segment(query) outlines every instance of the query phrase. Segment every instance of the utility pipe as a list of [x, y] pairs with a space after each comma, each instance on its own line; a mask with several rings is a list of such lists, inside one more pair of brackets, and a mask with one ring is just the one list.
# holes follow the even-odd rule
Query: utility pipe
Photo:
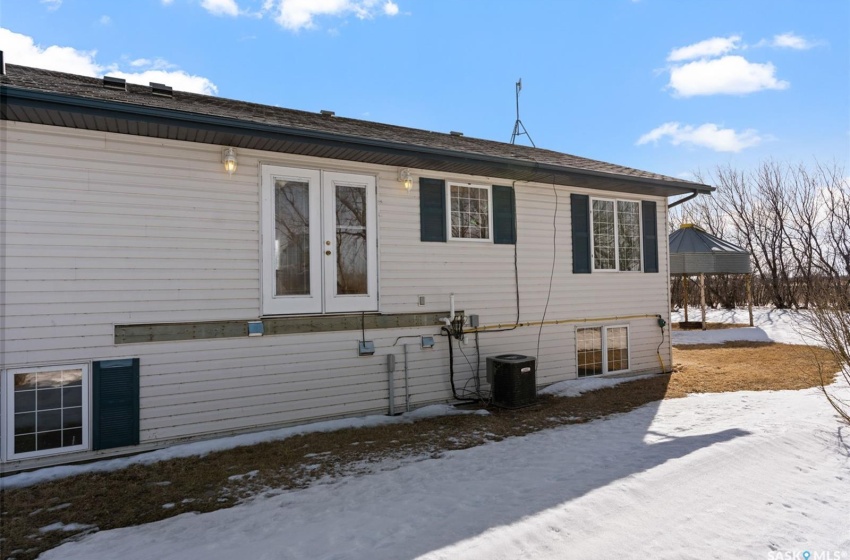
[[543, 326], [576, 323], [584, 323], [630, 319], [651, 318], [657, 318], [659, 314], [638, 314], [636, 315], [598, 317], [578, 319], [568, 319], [541, 321], [532, 321], [516, 323], [489, 325], [465, 329], [465, 333], [483, 332], [511, 327]]
[[410, 412], [410, 397], [409, 388], [408, 365], [408, 354], [407, 343], [403, 344], [404, 360], [404, 372], [405, 394], [405, 402], [406, 412]]
[[389, 416], [395, 416], [395, 393], [394, 382], [395, 360], [395, 356], [392, 354], [387, 354], [388, 389], [388, 398], [389, 402], [388, 411]]

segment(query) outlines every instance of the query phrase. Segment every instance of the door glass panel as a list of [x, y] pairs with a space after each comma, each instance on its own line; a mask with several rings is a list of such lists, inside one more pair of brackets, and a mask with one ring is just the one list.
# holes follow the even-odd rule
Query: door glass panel
[[367, 294], [367, 264], [366, 189], [358, 186], [336, 185], [336, 256], [337, 295]]
[[309, 196], [309, 182], [282, 180], [275, 181], [275, 296], [295, 295], [309, 295], [310, 291]]

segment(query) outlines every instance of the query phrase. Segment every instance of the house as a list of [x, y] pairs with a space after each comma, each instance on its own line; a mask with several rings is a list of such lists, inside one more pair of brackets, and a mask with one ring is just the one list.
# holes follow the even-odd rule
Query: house
[[[7, 64], [0, 78], [2, 101], [2, 350], [0, 360], [2, 467], [5, 472], [156, 448], [178, 441], [346, 416], [392, 412], [469, 395], [485, 357], [508, 352], [537, 356], [537, 385], [591, 375], [657, 372], [671, 361], [669, 338], [657, 319], [669, 317], [667, 198], [712, 190], [705, 185], [541, 149], [344, 118], [325, 111], [316, 114], [176, 91], [162, 84], [134, 85], [112, 77], [94, 78]], [[454, 301], [457, 315], [476, 316], [479, 332], [460, 342], [442, 334]]]

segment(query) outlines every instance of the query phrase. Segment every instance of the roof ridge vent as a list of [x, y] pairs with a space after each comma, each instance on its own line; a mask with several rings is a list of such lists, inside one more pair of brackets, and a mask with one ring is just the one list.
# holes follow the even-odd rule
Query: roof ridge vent
[[450, 131], [450, 135], [453, 136], [460, 137], [464, 136], [463, 132], [455, 131]]
[[173, 97], [173, 88], [164, 84], [160, 83], [150, 82], [149, 84], [151, 88], [151, 93], [155, 95], [163, 96], [168, 97]]
[[326, 110], [321, 110], [320, 113], [321, 115], [326, 116], [331, 116], [331, 117], [335, 116], [335, 112], [334, 111]]
[[103, 76], [103, 87], [109, 89], [121, 90], [126, 91], [126, 80], [122, 78], [119, 78], [111, 76]]

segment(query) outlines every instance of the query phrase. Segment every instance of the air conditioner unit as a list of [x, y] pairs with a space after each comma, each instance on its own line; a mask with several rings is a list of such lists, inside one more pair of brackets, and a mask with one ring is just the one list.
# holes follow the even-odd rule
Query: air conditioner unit
[[517, 354], [504, 354], [487, 358], [487, 380], [491, 387], [493, 404], [505, 408], [520, 408], [533, 404], [536, 399], [536, 358]]

